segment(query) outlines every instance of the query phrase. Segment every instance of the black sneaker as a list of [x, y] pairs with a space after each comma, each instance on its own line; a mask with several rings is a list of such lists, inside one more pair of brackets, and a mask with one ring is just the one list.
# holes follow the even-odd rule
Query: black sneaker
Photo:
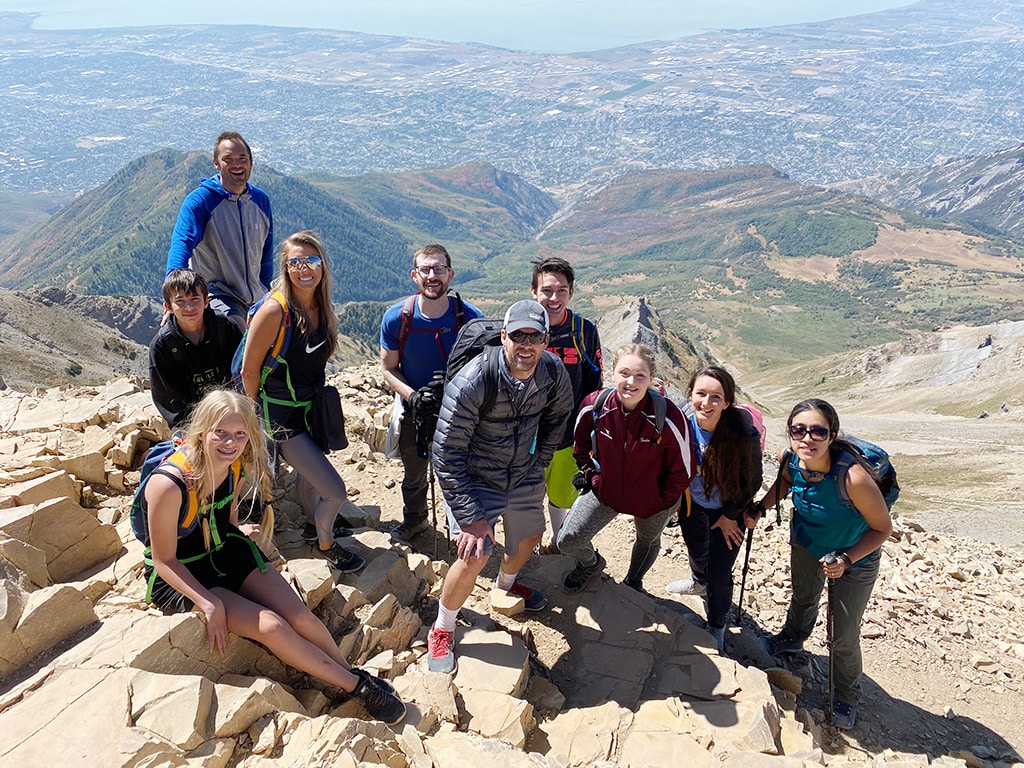
[[796, 639], [787, 631], [784, 629], [776, 635], [770, 636], [764, 639], [764, 646], [768, 653], [774, 657], [784, 654], [799, 653], [803, 651], [803, 642]]
[[[334, 538], [350, 537], [354, 532], [345, 525], [345, 521], [339, 517], [335, 521], [333, 527], [333, 534]], [[306, 521], [301, 533], [301, 538], [305, 541], [310, 542], [314, 542], [318, 540], [318, 534], [315, 525]]]
[[596, 558], [595, 562], [588, 566], [584, 565], [578, 561], [575, 568], [565, 574], [563, 581], [563, 588], [568, 594], [573, 594], [583, 590], [597, 574], [601, 572], [606, 565], [606, 560], [597, 552], [595, 552]]
[[349, 670], [360, 680], [351, 693], [351, 697], [360, 703], [372, 718], [383, 722], [389, 725], [395, 725], [403, 720], [406, 715], [406, 705], [399, 699], [391, 685], [359, 668], [353, 668]]
[[330, 560], [331, 566], [342, 573], [354, 573], [362, 570], [365, 566], [366, 562], [364, 558], [357, 554], [341, 548], [338, 544], [334, 543], [329, 550], [321, 550], [316, 548], [320, 555]]
[[403, 543], [409, 543], [418, 535], [430, 529], [430, 524], [426, 519], [418, 522], [404, 522], [394, 527], [390, 532], [390, 537]]
[[641, 593], [644, 593], [643, 583], [641, 578], [627, 576], [622, 583], [627, 586]]

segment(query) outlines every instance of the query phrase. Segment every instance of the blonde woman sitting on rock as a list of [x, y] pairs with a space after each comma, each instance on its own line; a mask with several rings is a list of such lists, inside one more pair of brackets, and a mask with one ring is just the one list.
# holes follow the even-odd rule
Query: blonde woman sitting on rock
[[[238, 496], [235, 492], [235, 478], [256, 483], [269, 472], [266, 439], [251, 402], [244, 394], [216, 389], [203, 397], [186, 429], [182, 461], [164, 461], [147, 480], [142, 501], [148, 523], [153, 565], [146, 568], [153, 602], [168, 612], [195, 610], [205, 616], [210, 649], [226, 654], [229, 632], [260, 642], [283, 662], [345, 691], [362, 704], [371, 716], [392, 725], [403, 720], [406, 708], [387, 683], [359, 669], [350, 669], [332, 636], [275, 569], [267, 567], [264, 556], [247, 534], [258, 535], [258, 525], [238, 526]], [[182, 526], [193, 504], [198, 504], [200, 522], [189, 529]]]

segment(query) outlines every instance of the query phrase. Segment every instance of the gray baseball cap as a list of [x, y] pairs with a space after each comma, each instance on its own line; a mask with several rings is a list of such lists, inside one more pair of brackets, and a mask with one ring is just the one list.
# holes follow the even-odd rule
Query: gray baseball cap
[[547, 311], [535, 300], [521, 300], [511, 305], [505, 313], [503, 327], [508, 332], [523, 330], [539, 331], [546, 334], [549, 332]]

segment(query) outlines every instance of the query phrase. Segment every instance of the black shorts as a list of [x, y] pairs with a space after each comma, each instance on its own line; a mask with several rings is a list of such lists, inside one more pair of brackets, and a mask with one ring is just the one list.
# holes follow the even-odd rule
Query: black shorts
[[[266, 571], [265, 557], [250, 539], [241, 534], [229, 533], [220, 548], [197, 560], [185, 563], [186, 568], [206, 590], [220, 587], [237, 594], [246, 578], [255, 570]], [[149, 591], [149, 600], [166, 613], [172, 614], [189, 611], [194, 607], [193, 601], [170, 586], [158, 575], [153, 574], [152, 566], [147, 565], [145, 571], [147, 582], [151, 584]]]

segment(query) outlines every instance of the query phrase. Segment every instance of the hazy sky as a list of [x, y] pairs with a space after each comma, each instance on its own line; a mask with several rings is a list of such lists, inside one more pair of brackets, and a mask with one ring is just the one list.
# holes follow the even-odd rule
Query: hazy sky
[[151, 3], [138, 0], [0, 0], [0, 10], [42, 13], [36, 28], [55, 29], [192, 24], [251, 24], [327, 28], [462, 42], [477, 42], [510, 48], [555, 53], [609, 48], [643, 41], [674, 39], [710, 29], [762, 27], [848, 16], [909, 5], [907, 0], [788, 0], [779, 3], [768, 0], [531, 0], [271, 0], [253, 0], [231, 4], [199, 0], [179, 0]]

